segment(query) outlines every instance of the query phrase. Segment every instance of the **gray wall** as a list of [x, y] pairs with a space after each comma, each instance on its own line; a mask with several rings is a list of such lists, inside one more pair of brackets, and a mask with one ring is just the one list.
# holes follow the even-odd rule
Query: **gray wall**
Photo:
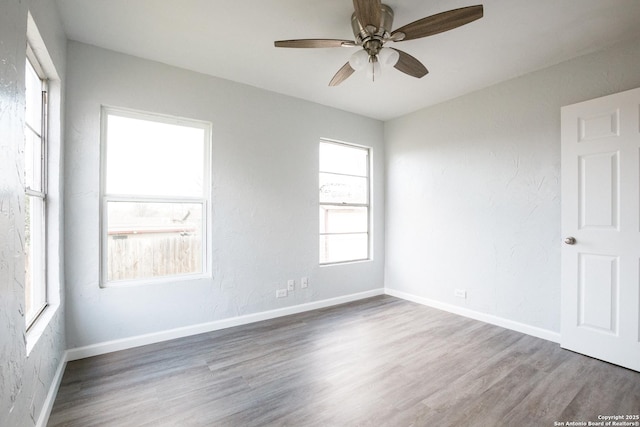
[[[578, 58], [385, 123], [386, 163], [386, 258], [385, 285], [389, 288], [441, 303], [453, 305], [556, 332], [560, 329], [560, 107], [566, 105], [640, 86], [640, 41], [636, 40], [603, 51]], [[467, 290], [467, 300], [454, 297], [454, 289]]]
[[[285, 96], [71, 41], [68, 46], [66, 180], [66, 211], [67, 337], [69, 349], [119, 339], [382, 288], [384, 260], [383, 147], [383, 126], [381, 122]], [[99, 288], [99, 117], [101, 105], [109, 105], [209, 121], [213, 123], [213, 279], [119, 288]], [[318, 267], [318, 207], [317, 196], [318, 144], [321, 137], [372, 146], [374, 162], [374, 261], [327, 267]], [[310, 287], [283, 299], [275, 299], [275, 289], [286, 287], [287, 278], [299, 281], [302, 276], [309, 276]]]
[[[37, 421], [65, 349], [63, 304], [59, 306], [28, 357], [26, 353], [24, 283], [24, 191], [23, 182], [24, 160], [24, 75], [27, 34], [27, 11], [31, 11], [61, 81], [54, 83], [60, 93], [60, 83], [64, 81], [66, 41], [55, 7], [51, 1], [41, 0], [4, 0], [0, 6], [0, 295], [0, 426], [21, 427], [33, 425]], [[48, 277], [50, 283], [63, 289], [64, 275], [58, 264], [61, 259], [61, 229], [54, 220], [50, 225], [51, 231], [49, 246], [52, 264]], [[52, 188], [50, 214], [55, 219], [62, 217], [59, 189], [61, 182], [55, 180], [50, 182]], [[55, 137], [57, 148], [52, 150], [52, 169], [60, 169], [59, 145], [61, 141], [61, 124], [59, 118], [52, 125], [51, 132], [58, 132]], [[63, 300], [60, 295], [52, 295], [53, 300]]]

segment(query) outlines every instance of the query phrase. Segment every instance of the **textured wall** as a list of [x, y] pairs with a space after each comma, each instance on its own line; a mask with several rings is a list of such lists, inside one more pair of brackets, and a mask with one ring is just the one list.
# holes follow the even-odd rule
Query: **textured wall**
[[[67, 340], [71, 348], [258, 312], [375, 289], [383, 286], [384, 245], [383, 176], [383, 126], [381, 122], [250, 87], [71, 41], [69, 45], [67, 85], [66, 206]], [[165, 284], [100, 289], [99, 284], [99, 117], [101, 104], [124, 107], [209, 121], [213, 123], [213, 280], [196, 280]], [[318, 207], [317, 196], [318, 144], [322, 136], [373, 147], [374, 163], [375, 242], [374, 261], [322, 268], [318, 267]], [[287, 279], [299, 279], [303, 276], [310, 277], [310, 287], [284, 299], [275, 299], [275, 289], [286, 287]]]
[[[24, 258], [23, 254], [24, 234], [23, 160], [24, 134], [24, 72], [27, 31], [27, 11], [30, 10], [45, 41], [60, 77], [64, 74], [66, 40], [62, 31], [55, 7], [50, 1], [35, 1], [3, 0], [0, 6], [0, 426], [19, 427], [34, 425], [38, 418], [65, 348], [64, 335], [64, 317], [60, 306], [27, 358], [24, 311]], [[63, 272], [55, 268], [52, 280], [63, 280]], [[59, 229], [54, 225], [53, 240], [57, 239]], [[59, 122], [53, 126], [56, 131], [60, 132], [61, 127]], [[60, 242], [54, 240], [51, 246], [60, 247]], [[52, 208], [59, 209], [59, 204]]]
[[[389, 288], [553, 331], [560, 330], [560, 106], [640, 86], [640, 41], [633, 41], [616, 47], [557, 65], [385, 123], [387, 185], [386, 190], [386, 258], [385, 285]], [[467, 290], [467, 300], [453, 297], [455, 288]]]
[[18, 62], [25, 56], [19, 46], [26, 44], [26, 6], [16, 1], [12, 1], [7, 4], [3, 3], [0, 19], [0, 64], [0, 150], [0, 363], [0, 424], [6, 425], [16, 407], [16, 402], [23, 387], [26, 352], [24, 340], [24, 260], [21, 250], [23, 242], [23, 233], [20, 223], [23, 208], [22, 191], [22, 165], [19, 146], [23, 143], [22, 125], [24, 104], [22, 71], [25, 67]]

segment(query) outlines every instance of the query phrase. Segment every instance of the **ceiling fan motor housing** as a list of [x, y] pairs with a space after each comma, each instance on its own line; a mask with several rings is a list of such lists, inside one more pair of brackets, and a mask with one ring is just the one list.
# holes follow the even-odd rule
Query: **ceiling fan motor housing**
[[388, 5], [382, 4], [381, 7], [381, 21], [373, 33], [371, 33], [358, 21], [355, 13], [352, 14], [351, 21], [352, 28], [354, 35], [357, 44], [362, 45], [370, 39], [375, 38], [381, 40], [388, 38], [393, 24], [394, 14], [393, 10]]

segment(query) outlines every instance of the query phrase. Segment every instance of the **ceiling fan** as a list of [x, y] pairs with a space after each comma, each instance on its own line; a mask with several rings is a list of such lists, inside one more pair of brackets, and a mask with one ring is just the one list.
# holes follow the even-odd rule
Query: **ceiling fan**
[[303, 39], [275, 41], [275, 47], [304, 48], [363, 47], [358, 52], [354, 53], [346, 64], [340, 68], [330, 82], [328, 86], [337, 86], [358, 70], [365, 69], [374, 82], [382, 66], [391, 66], [408, 75], [418, 78], [425, 76], [428, 72], [427, 68], [418, 60], [405, 52], [384, 46], [388, 42], [398, 42], [416, 39], [447, 31], [477, 20], [483, 16], [483, 5], [477, 5], [451, 10], [420, 19], [395, 30], [391, 31], [394, 15], [393, 10], [379, 0], [353, 0], [355, 11], [352, 15], [351, 20], [355, 41], [335, 39]]

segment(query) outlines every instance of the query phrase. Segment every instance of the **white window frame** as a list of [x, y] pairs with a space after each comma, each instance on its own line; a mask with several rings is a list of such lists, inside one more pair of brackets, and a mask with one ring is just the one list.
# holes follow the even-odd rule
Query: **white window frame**
[[27, 42], [32, 51], [26, 54], [34, 56], [40, 67], [41, 75], [47, 78], [47, 89], [46, 130], [44, 134], [46, 138], [46, 159], [44, 173], [46, 196], [46, 209], [44, 213], [46, 222], [44, 271], [46, 283], [46, 306], [27, 330], [25, 320], [25, 346], [28, 357], [42, 336], [46, 334], [49, 325], [57, 314], [61, 303], [61, 285], [64, 281], [64, 272], [62, 266], [63, 252], [62, 189], [62, 102], [62, 82], [32, 15], [27, 13]]
[[[116, 287], [149, 284], [172, 283], [196, 279], [211, 278], [211, 261], [209, 256], [211, 245], [211, 231], [209, 225], [211, 221], [211, 164], [212, 126], [210, 122], [183, 118], [111, 106], [101, 106], [101, 145], [100, 226], [101, 253], [100, 260], [100, 287]], [[110, 115], [168, 124], [192, 127], [204, 130], [204, 137], [203, 192], [201, 197], [134, 196], [128, 195], [108, 194], [106, 190], [107, 174], [107, 122]], [[116, 280], [108, 280], [108, 202], [188, 203], [202, 204], [202, 272], [159, 276], [138, 279]]]
[[[318, 177], [321, 173], [366, 178], [366, 203], [350, 203], [346, 202], [338, 203], [328, 203], [319, 201], [319, 207], [326, 206], [351, 207], [367, 208], [367, 227], [366, 231], [367, 241], [367, 255], [363, 258], [357, 258], [345, 260], [326, 262], [322, 262], [318, 256], [320, 266], [329, 266], [350, 263], [371, 261], [372, 257], [372, 211], [371, 207], [372, 203], [371, 199], [372, 193], [371, 187], [372, 183], [371, 178], [372, 148], [366, 146], [323, 138], [321, 138], [319, 147], [323, 144], [333, 144], [366, 151], [367, 155], [366, 169], [366, 176], [354, 175], [348, 175], [324, 171], [318, 168]], [[355, 234], [360, 233], [325, 233], [319, 232], [319, 239], [324, 235]]]
[[[40, 140], [41, 149], [40, 158], [40, 190], [35, 190], [27, 187], [25, 182], [25, 203], [28, 203], [26, 199], [31, 198], [40, 199], [42, 204], [42, 213], [41, 234], [33, 235], [33, 229], [30, 233], [31, 246], [38, 259], [31, 259], [29, 272], [31, 285], [31, 295], [40, 294], [43, 299], [42, 303], [31, 317], [26, 317], [29, 311], [25, 310], [26, 331], [32, 328], [49, 305], [49, 295], [47, 276], [47, 175], [48, 144], [47, 140], [48, 130], [48, 80], [44, 71], [30, 44], [27, 42], [26, 59], [25, 67], [28, 62], [42, 83], [40, 88], [42, 100], [40, 117], [41, 123], [40, 129], [34, 129], [25, 121], [25, 132], [33, 132]], [[34, 266], [40, 266], [39, 271], [32, 270]], [[25, 285], [25, 296], [27, 290]]]

